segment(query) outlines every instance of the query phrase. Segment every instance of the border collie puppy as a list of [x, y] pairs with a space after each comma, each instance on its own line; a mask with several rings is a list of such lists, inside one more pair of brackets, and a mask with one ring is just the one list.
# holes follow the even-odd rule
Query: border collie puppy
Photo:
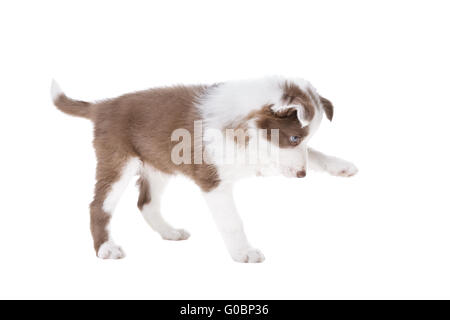
[[124, 257], [123, 249], [112, 241], [110, 223], [115, 208], [128, 183], [135, 175], [139, 175], [138, 184], [140, 192], [137, 205], [148, 224], [166, 240], [185, 240], [190, 236], [187, 231], [175, 228], [165, 221], [160, 212], [161, 198], [168, 180], [174, 175], [182, 174], [193, 180], [200, 188], [231, 256], [235, 261], [254, 263], [264, 261], [264, 254], [250, 245], [234, 203], [232, 191], [234, 181], [247, 176], [281, 174], [288, 177], [305, 178], [308, 169], [322, 170], [336, 176], [350, 177], [357, 173], [357, 169], [352, 163], [323, 154], [308, 147], [308, 141], [318, 128], [324, 114], [330, 121], [333, 116], [333, 106], [330, 101], [319, 95], [309, 82], [301, 79], [290, 79], [279, 77], [269, 77], [260, 79], [228, 82], [210, 85], [179, 86], [149, 89], [94, 103], [71, 99], [64, 94], [56, 82], [52, 82], [52, 96], [54, 104], [64, 113], [89, 119], [94, 123], [94, 144], [97, 160], [95, 195], [90, 207], [91, 230], [95, 249], [98, 257], [104, 259], [119, 259]]

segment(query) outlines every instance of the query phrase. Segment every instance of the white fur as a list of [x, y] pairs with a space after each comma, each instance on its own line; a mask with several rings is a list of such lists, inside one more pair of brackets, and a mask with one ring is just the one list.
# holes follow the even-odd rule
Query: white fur
[[197, 106], [203, 117], [205, 129], [211, 128], [222, 129], [225, 124], [229, 124], [238, 121], [247, 115], [252, 111], [258, 109], [267, 104], [280, 104], [283, 92], [280, 83], [281, 78], [277, 77], [264, 78], [251, 80], [231, 81], [223, 83], [209, 89], [206, 95], [201, 99]]
[[252, 263], [265, 261], [264, 255], [258, 250], [253, 248], [249, 243], [244, 232], [243, 225], [235, 207], [232, 192], [232, 185], [222, 185], [217, 188], [209, 192], [203, 194], [209, 208], [213, 215], [214, 220], [222, 236], [226, 246], [232, 258], [238, 262], [248, 262]]
[[161, 199], [166, 185], [170, 177], [148, 165], [144, 165], [142, 169], [141, 174], [149, 181], [150, 189], [150, 202], [144, 205], [141, 212], [144, 218], [151, 227], [154, 230], [160, 234], [163, 239], [176, 241], [188, 239], [190, 235], [186, 230], [173, 228], [170, 224], [165, 221], [161, 214]]
[[63, 95], [63, 92], [61, 88], [57, 82], [53, 79], [52, 81], [51, 88], [51, 96], [54, 103], [62, 93]]

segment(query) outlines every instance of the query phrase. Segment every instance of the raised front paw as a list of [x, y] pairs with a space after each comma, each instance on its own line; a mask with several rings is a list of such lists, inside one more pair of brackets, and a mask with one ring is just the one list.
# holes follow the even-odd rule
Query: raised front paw
[[327, 164], [327, 170], [331, 175], [345, 177], [350, 177], [356, 175], [358, 171], [357, 167], [352, 163], [344, 160], [339, 159], [335, 158], [337, 159], [330, 160]]
[[232, 253], [232, 257], [234, 261], [242, 263], [259, 263], [264, 262], [265, 258], [263, 254], [260, 250], [252, 248], [249, 248], [238, 252]]

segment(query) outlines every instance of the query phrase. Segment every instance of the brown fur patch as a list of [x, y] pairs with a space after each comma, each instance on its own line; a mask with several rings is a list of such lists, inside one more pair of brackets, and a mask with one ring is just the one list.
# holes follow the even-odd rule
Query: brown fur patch
[[90, 108], [91, 104], [87, 102], [83, 101], [76, 100], [69, 98], [64, 94], [62, 94], [58, 96], [58, 97], [54, 102], [54, 103], [58, 108], [61, 111], [70, 115], [78, 116], [90, 119]]
[[151, 200], [149, 180], [143, 177], [140, 177], [137, 182], [137, 184], [139, 188], [139, 196], [137, 205], [140, 210], [142, 210], [144, 206], [144, 205], [149, 204]]
[[334, 113], [334, 108], [331, 102], [327, 99], [321, 96], [320, 95], [320, 100], [323, 107], [325, 113], [328, 119], [329, 120], [331, 121], [333, 117]]
[[113, 184], [120, 179], [121, 171], [127, 160], [126, 156], [114, 155], [110, 158], [106, 157], [97, 147], [96, 152], [98, 160], [96, 174], [96, 180], [94, 200], [92, 201], [90, 206], [91, 230], [94, 242], [94, 247], [97, 253], [101, 245], [105, 242], [109, 240], [109, 235], [107, 229], [107, 227], [110, 221], [111, 215], [103, 210], [103, 204], [109, 191], [110, 191]]
[[[93, 108], [93, 120], [95, 124], [95, 140], [102, 144], [112, 146], [116, 150], [123, 150], [128, 154], [138, 157], [144, 162], [167, 174], [181, 173], [191, 178], [205, 191], [213, 189], [219, 182], [219, 178], [213, 165], [203, 164], [185, 164], [175, 165], [171, 159], [171, 151], [178, 141], [171, 142], [171, 133], [177, 129], [183, 128], [189, 131], [194, 139], [194, 121], [202, 119], [194, 105], [197, 98], [208, 89], [204, 86], [178, 86], [154, 89], [125, 95], [118, 98], [100, 103]], [[191, 148], [191, 159], [194, 159], [194, 148]]]
[[314, 102], [316, 106], [319, 106], [320, 104], [320, 102], [317, 94], [313, 92], [314, 91], [310, 88], [308, 88], [307, 91], [309, 95]]
[[306, 120], [310, 121], [314, 118], [315, 110], [312, 98], [309, 93], [304, 92], [299, 86], [291, 82], [287, 81], [283, 83], [282, 88], [283, 90], [282, 101], [288, 105], [293, 104], [301, 104], [305, 109]]
[[[280, 112], [273, 112], [272, 107], [274, 105], [266, 105], [259, 111], [254, 114], [258, 128], [267, 130], [267, 139], [271, 141], [271, 129], [279, 129], [279, 146], [283, 148], [294, 147], [300, 143], [309, 133], [309, 127], [302, 127], [299, 122], [297, 116], [297, 110], [294, 108], [287, 109]], [[297, 136], [301, 138], [297, 144], [293, 144], [289, 141], [290, 136]]]
[[[176, 129], [183, 128], [189, 131], [194, 139], [194, 121], [202, 119], [194, 104], [197, 98], [206, 92], [207, 86], [179, 86], [153, 89], [127, 94], [114, 99], [105, 100], [95, 104], [74, 100], [61, 95], [55, 102], [59, 109], [69, 114], [89, 118], [94, 122], [94, 146], [97, 158], [97, 179], [94, 198], [90, 206], [91, 216], [91, 229], [94, 241], [94, 246], [97, 253], [100, 246], [108, 240], [107, 226], [110, 219], [110, 214], [103, 211], [103, 204], [112, 185], [120, 179], [121, 170], [130, 158], [135, 157], [161, 171], [168, 174], [181, 173], [191, 178], [204, 191], [209, 191], [217, 187], [220, 182], [216, 167], [209, 164], [187, 164], [175, 165], [171, 159], [171, 150], [178, 142], [171, 142], [171, 134]], [[140, 208], [150, 201], [149, 182], [141, 179], [139, 183], [140, 193], [138, 204]], [[194, 159], [194, 148], [191, 148], [191, 159]]]

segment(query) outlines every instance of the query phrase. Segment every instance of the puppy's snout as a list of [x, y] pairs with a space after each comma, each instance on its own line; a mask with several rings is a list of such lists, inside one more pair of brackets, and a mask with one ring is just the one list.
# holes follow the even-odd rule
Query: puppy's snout
[[306, 170], [302, 169], [304, 170], [297, 171], [296, 175], [298, 179], [299, 178], [304, 178], [306, 175]]

